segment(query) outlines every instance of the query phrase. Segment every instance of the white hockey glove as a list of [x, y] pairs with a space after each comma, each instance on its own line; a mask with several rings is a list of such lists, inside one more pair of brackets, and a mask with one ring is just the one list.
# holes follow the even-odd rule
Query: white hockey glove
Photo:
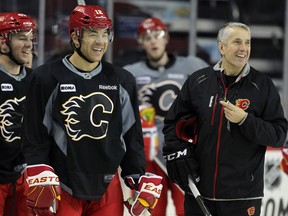
[[125, 178], [125, 182], [130, 189], [136, 190], [133, 197], [128, 198], [128, 200], [124, 202], [125, 205], [132, 216], [137, 216], [144, 215], [142, 216], [151, 215], [153, 210], [156, 205], [158, 200], [160, 197], [163, 185], [161, 184], [162, 180], [162, 177], [151, 173], [145, 173], [147, 174], [141, 176], [138, 181], [132, 177], [130, 176], [129, 176]]
[[60, 199], [61, 199], [60, 194], [61, 196], [61, 189], [58, 177], [54, 172], [53, 168], [47, 165], [43, 164], [36, 165], [31, 165], [26, 168], [27, 179], [26, 179], [29, 186], [29, 189], [27, 197], [27, 203], [29, 215], [47, 214], [48, 215], [52, 213], [56, 213]]

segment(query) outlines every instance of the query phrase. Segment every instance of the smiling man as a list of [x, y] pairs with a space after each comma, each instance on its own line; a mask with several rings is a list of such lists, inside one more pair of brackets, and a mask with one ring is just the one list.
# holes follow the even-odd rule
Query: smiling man
[[[93, 216], [108, 215], [123, 216], [124, 209], [123, 196], [117, 171], [118, 167], [122, 169], [121, 175], [130, 188], [138, 191], [137, 195], [150, 204], [143, 207], [137, 199], [133, 200], [135, 205], [131, 205], [131, 212], [140, 212], [148, 210], [155, 205], [161, 193], [156, 194], [153, 190], [161, 191], [161, 176], [145, 176], [145, 162], [142, 133], [136, 93], [136, 85], [134, 77], [127, 71], [102, 60], [109, 44], [113, 39], [112, 21], [101, 7], [88, 5], [86, 6], [78, 6], [72, 11], [69, 21], [69, 30], [71, 42], [74, 52], [59, 60], [37, 67], [31, 77], [29, 92], [27, 96], [27, 110], [24, 120], [24, 138], [25, 154], [28, 163], [27, 172], [29, 187], [28, 203], [31, 210], [34, 214], [47, 215], [57, 212], [57, 216], [71, 215], [76, 216]], [[146, 189], [144, 194], [140, 186], [152, 185], [150, 192]]]
[[16, 12], [0, 13], [0, 102], [0, 188], [0, 215], [11, 215], [14, 211], [15, 215], [23, 216], [27, 216], [26, 197], [26, 189], [23, 174], [26, 165], [23, 155], [21, 141], [22, 137], [21, 132], [24, 110], [24, 105], [28, 80], [31, 70], [23, 66], [30, 60], [32, 52], [34, 39], [35, 37], [34, 32], [36, 25], [30, 17], [24, 14]]
[[[261, 212], [261, 201], [263, 197], [264, 181], [263, 183], [265, 151], [268, 146], [281, 148], [285, 142], [288, 124], [286, 120], [278, 91], [270, 78], [249, 65], [249, 60], [251, 49], [251, 37], [250, 28], [242, 23], [232, 22], [226, 24], [219, 30], [217, 39], [219, 51], [222, 57], [216, 65], [195, 72], [187, 80], [165, 118], [163, 131], [165, 138], [165, 145], [162, 152], [167, 159], [167, 168], [169, 177], [185, 191], [185, 216], [196, 216], [203, 215], [188, 186], [188, 175], [192, 176], [212, 215], [231, 216], [259, 216]], [[191, 144], [175, 133], [180, 120], [193, 117], [197, 117], [197, 126], [196, 131], [197, 143]], [[176, 158], [169, 157], [184, 151], [186, 153]]]
[[131, 72], [135, 76], [137, 85], [138, 97], [139, 103], [149, 110], [152, 107], [155, 111], [154, 120], [157, 131], [156, 131], [159, 141], [159, 145], [153, 145], [155, 136], [154, 127], [150, 123], [150, 133], [147, 132], [148, 128], [144, 120], [142, 122], [147, 170], [162, 176], [163, 191], [156, 207], [153, 212], [153, 216], [162, 216], [166, 214], [168, 199], [168, 191], [171, 192], [177, 215], [182, 216], [184, 215], [183, 203], [184, 199], [183, 193], [174, 183], [170, 181], [168, 177], [156, 162], [158, 158], [162, 159], [161, 150], [163, 145], [164, 139], [162, 132], [163, 126], [163, 120], [172, 103], [175, 99], [185, 81], [191, 73], [197, 70], [209, 66], [206, 62], [195, 56], [187, 56], [189, 57], [179, 56], [168, 52], [167, 48], [170, 40], [167, 26], [158, 18], [152, 17], [142, 21], [137, 28], [137, 41], [146, 54], [146, 58], [140, 61], [125, 66], [124, 68]]

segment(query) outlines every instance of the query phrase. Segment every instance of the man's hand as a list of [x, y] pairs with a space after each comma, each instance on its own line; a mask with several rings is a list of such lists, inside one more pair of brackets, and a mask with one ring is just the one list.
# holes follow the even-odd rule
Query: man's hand
[[129, 176], [125, 178], [126, 185], [127, 183], [129, 187], [135, 190], [136, 190], [134, 195], [132, 198], [128, 198], [128, 200], [124, 202], [125, 205], [128, 209], [129, 213], [133, 216], [147, 215], [148, 213], [152, 214], [152, 212], [156, 205], [158, 200], [160, 197], [163, 185], [161, 184], [162, 180], [162, 177], [151, 173], [145, 173], [147, 174], [141, 176], [138, 181]]
[[164, 158], [166, 161], [166, 165], [169, 178], [174, 182], [179, 185], [182, 190], [186, 192], [191, 193], [188, 185], [188, 176], [190, 175], [195, 183], [199, 183], [200, 179], [198, 172], [198, 164], [195, 160], [192, 153], [193, 149], [193, 148], [189, 146], [185, 148], [184, 149], [173, 152], [164, 152], [163, 154]]
[[228, 101], [220, 101], [220, 104], [224, 106], [224, 112], [225, 116], [229, 122], [236, 123], [238, 124], [242, 122], [246, 118], [248, 113], [246, 112], [242, 109], [234, 105]]
[[27, 197], [27, 203], [28, 207], [29, 215], [33, 216], [39, 214], [52, 215], [52, 213], [56, 213], [58, 207], [58, 203], [60, 200], [61, 189], [58, 177], [54, 172], [53, 168], [47, 165], [43, 164], [38, 164], [40, 165], [35, 165], [27, 166], [26, 171], [27, 179], [26, 179], [29, 186], [29, 189]]

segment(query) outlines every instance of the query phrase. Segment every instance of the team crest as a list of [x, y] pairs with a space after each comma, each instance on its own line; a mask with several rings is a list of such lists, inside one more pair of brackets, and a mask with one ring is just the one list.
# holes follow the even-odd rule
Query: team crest
[[164, 81], [157, 83], [153, 83], [145, 85], [138, 91], [138, 97], [140, 101], [140, 104], [150, 104], [155, 108], [156, 112], [156, 118], [161, 120], [165, 118], [166, 113], [169, 109], [172, 103], [176, 98], [179, 92], [180, 92], [181, 86], [178, 82], [171, 80], [166, 80], [168, 81]]
[[23, 97], [19, 99], [16, 98], [7, 100], [7, 101], [0, 105], [0, 126], [1, 134], [5, 141], [8, 142], [13, 142], [14, 140], [21, 139], [20, 134], [19, 136], [20, 132], [21, 125], [23, 118], [23, 104], [22, 104], [25, 98], [26, 97]]
[[255, 207], [253, 206], [247, 209], [248, 216], [253, 216], [255, 213]]
[[236, 102], [236, 106], [242, 109], [243, 110], [247, 110], [249, 108], [250, 104], [250, 100], [246, 99], [237, 99]]
[[109, 97], [103, 93], [99, 92], [95, 92], [84, 97], [81, 95], [72, 97], [65, 103], [61, 106], [65, 109], [60, 112], [66, 117], [65, 122], [66, 131], [73, 141], [79, 141], [84, 137], [88, 137], [94, 139], [101, 139], [106, 137], [108, 129], [109, 124], [110, 116], [114, 109], [114, 105]]

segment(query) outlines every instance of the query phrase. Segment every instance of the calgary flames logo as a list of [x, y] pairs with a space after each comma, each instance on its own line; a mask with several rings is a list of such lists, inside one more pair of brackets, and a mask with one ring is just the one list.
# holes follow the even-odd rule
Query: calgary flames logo
[[8, 142], [12, 142], [17, 139], [21, 139], [20, 134], [19, 136], [20, 132], [21, 125], [23, 118], [23, 106], [22, 102], [24, 101], [25, 97], [23, 97], [19, 99], [16, 98], [7, 100], [2, 104], [0, 106], [0, 126], [1, 134], [5, 141]]
[[248, 216], [253, 216], [255, 213], [255, 207], [253, 206], [247, 209]]
[[105, 137], [108, 129], [110, 116], [113, 111], [114, 106], [110, 98], [106, 95], [100, 92], [95, 92], [86, 96], [75, 96], [71, 98], [65, 103], [62, 105], [64, 109], [61, 113], [66, 116], [65, 123], [66, 130], [68, 134], [74, 141], [78, 141], [84, 137], [88, 137], [94, 139], [101, 139]]
[[247, 99], [240, 99], [236, 100], [236, 106], [244, 110], [248, 109], [250, 105], [250, 101]]
[[150, 104], [155, 108], [156, 112], [156, 118], [163, 120], [166, 114], [166, 113], [177, 96], [180, 91], [181, 87], [181, 86], [178, 82], [170, 80], [166, 80], [168, 81], [164, 81], [157, 83], [152, 83], [148, 85], [144, 85], [140, 90], [139, 88], [138, 97], [141, 102], [141, 104]]

